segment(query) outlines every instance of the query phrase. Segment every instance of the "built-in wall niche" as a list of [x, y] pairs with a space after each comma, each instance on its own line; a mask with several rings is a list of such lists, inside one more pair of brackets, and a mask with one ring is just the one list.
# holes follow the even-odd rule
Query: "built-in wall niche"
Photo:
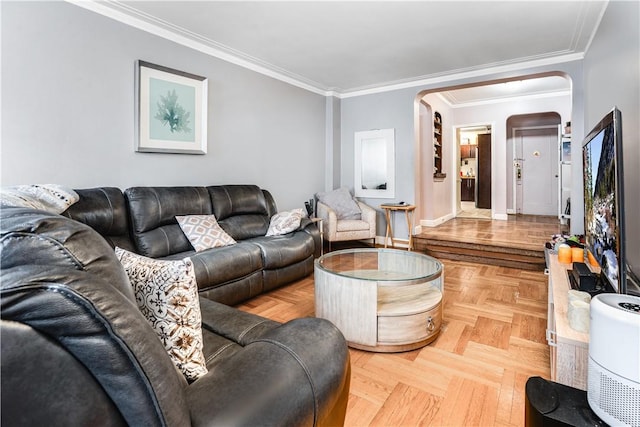
[[395, 129], [377, 129], [375, 130], [355, 132], [354, 149], [355, 166], [354, 171], [354, 192], [356, 197], [383, 198], [395, 198]]
[[434, 114], [434, 121], [433, 128], [434, 132], [433, 139], [434, 165], [433, 172], [434, 179], [439, 180], [446, 178], [446, 174], [442, 172], [443, 158], [443, 144], [442, 137], [443, 129], [442, 116], [437, 110]]

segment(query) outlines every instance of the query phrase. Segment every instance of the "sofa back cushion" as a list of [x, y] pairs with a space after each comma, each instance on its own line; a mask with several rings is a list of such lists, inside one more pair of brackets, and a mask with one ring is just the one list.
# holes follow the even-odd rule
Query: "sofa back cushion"
[[[2, 280], [0, 284], [0, 312], [2, 319], [2, 412], [21, 410], [20, 416], [24, 425], [89, 425], [98, 422], [96, 418], [88, 419], [85, 408], [75, 409], [77, 405], [99, 408], [117, 408], [119, 414], [113, 414], [114, 424], [122, 420], [129, 425], [191, 425], [184, 390], [187, 381], [176, 370], [159, 340], [138, 309], [129, 281], [112, 248], [96, 232], [86, 225], [61, 216], [20, 208], [0, 209], [0, 260]], [[73, 389], [85, 400], [77, 403], [61, 401]], [[37, 375], [45, 370], [39, 365], [44, 360], [52, 373], [48, 376]], [[11, 346], [5, 346], [4, 332], [10, 332]], [[35, 390], [42, 390], [37, 400], [28, 398]], [[21, 381], [9, 381], [11, 376], [20, 376]], [[55, 377], [61, 383], [50, 384]], [[65, 390], [61, 395], [55, 393], [59, 390]]]
[[101, 188], [81, 189], [74, 190], [79, 196], [79, 200], [62, 213], [62, 215], [88, 225], [105, 238], [112, 248], [119, 247], [129, 250], [133, 250], [134, 246], [129, 233], [128, 214], [124, 196], [120, 189], [112, 187], [99, 187]]
[[275, 203], [269, 193], [254, 185], [225, 185], [221, 186], [210, 186], [206, 188], [210, 194], [213, 213], [222, 228], [237, 241], [265, 235], [268, 229], [271, 216], [276, 213]]
[[193, 215], [208, 215], [212, 213], [210, 197], [205, 187], [131, 187], [124, 192], [129, 208], [130, 220], [133, 240], [138, 254], [154, 258], [163, 257], [194, 249], [177, 222], [176, 216]]

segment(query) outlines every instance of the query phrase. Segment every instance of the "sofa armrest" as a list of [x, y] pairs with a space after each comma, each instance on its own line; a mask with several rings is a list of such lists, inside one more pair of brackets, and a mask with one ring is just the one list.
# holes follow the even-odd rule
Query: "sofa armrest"
[[314, 258], [317, 258], [321, 256], [322, 251], [321, 244], [322, 246], [322, 241], [319, 230], [317, 225], [308, 218], [302, 218], [300, 226], [298, 230], [304, 231], [312, 236], [314, 243]]
[[193, 426], [210, 425], [254, 426], [259, 425], [343, 425], [346, 410], [350, 380], [350, 368], [349, 353], [344, 338], [334, 325], [324, 319], [305, 318], [293, 320], [267, 333], [187, 387], [187, 398]]
[[246, 345], [256, 338], [264, 335], [264, 333], [281, 325], [280, 323], [265, 318], [251, 313], [244, 312], [232, 307], [216, 302], [204, 297], [200, 297], [200, 306], [202, 317], [202, 328], [224, 337], [243, 346]]

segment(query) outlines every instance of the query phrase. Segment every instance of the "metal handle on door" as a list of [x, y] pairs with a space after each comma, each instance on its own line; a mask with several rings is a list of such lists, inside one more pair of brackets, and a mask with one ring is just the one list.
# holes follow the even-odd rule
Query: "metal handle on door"
[[518, 180], [522, 179], [522, 161], [525, 159], [521, 159], [518, 158], [514, 159], [514, 166], [516, 169], [516, 177]]

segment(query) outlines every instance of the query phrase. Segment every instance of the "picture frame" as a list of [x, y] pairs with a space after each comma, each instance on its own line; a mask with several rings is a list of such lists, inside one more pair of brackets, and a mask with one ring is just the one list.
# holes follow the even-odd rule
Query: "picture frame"
[[140, 152], [173, 153], [184, 154], [207, 154], [207, 128], [208, 80], [204, 77], [143, 61], [137, 60], [135, 66], [135, 151]]

